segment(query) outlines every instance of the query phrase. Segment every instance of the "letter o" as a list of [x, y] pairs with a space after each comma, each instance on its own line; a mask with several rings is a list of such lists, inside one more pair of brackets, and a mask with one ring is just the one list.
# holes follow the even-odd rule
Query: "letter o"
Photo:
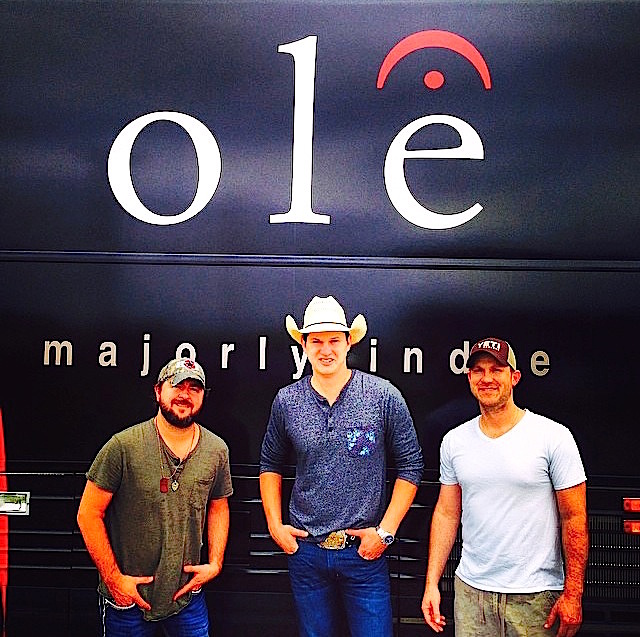
[[[189, 358], [196, 361], [196, 349], [192, 344], [187, 342], [182, 342], [176, 349], [176, 358]], [[187, 351], [187, 355], [184, 354], [185, 348]]]
[[[107, 169], [109, 182], [114, 196], [123, 209], [138, 220], [155, 225], [171, 225], [183, 222], [195, 216], [204, 208], [214, 195], [220, 179], [222, 167], [221, 155], [216, 139], [206, 126], [192, 116], [177, 112], [160, 111], [141, 116], [125, 126], [115, 139], [109, 152]], [[140, 200], [134, 188], [131, 173], [131, 151], [136, 138], [147, 125], [157, 121], [171, 121], [182, 127], [190, 137], [194, 145], [198, 167], [198, 175], [196, 192], [193, 200], [184, 212], [174, 215], [159, 215], [148, 209]]]

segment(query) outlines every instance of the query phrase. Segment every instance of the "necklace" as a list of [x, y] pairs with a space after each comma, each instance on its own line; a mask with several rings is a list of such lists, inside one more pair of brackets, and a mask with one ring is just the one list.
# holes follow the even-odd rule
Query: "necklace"
[[[179, 487], [179, 483], [178, 478], [184, 467], [184, 464], [188, 458], [193, 446], [196, 427], [194, 423], [190, 445], [184, 459], [179, 462], [171, 472], [171, 465], [174, 464], [167, 454], [166, 448], [163, 448], [161, 437], [157, 424], [157, 418], [153, 418], [156, 431], [160, 460], [160, 491], [163, 493], [169, 493], [169, 484], [174, 493]], [[164, 476], [164, 464], [165, 456], [169, 466], [170, 476]]]

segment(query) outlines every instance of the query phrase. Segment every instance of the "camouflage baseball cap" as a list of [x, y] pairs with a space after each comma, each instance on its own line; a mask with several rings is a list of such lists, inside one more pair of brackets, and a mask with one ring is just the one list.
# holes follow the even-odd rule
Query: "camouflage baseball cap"
[[192, 379], [200, 382], [205, 388], [205, 373], [201, 365], [194, 360], [189, 358], [180, 358], [169, 361], [161, 370], [158, 377], [158, 384], [166, 380], [170, 380], [172, 386], [175, 386], [187, 379]]

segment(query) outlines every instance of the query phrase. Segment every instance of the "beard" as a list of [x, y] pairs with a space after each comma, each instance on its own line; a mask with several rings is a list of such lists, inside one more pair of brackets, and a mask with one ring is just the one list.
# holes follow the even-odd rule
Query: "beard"
[[473, 394], [478, 401], [480, 405], [485, 411], [492, 412], [497, 412], [504, 408], [509, 402], [511, 395], [511, 388], [509, 387], [500, 386], [489, 396], [478, 390], [472, 391]]
[[183, 429], [190, 427], [195, 421], [195, 419], [202, 409], [192, 410], [191, 413], [181, 418], [177, 413], [173, 411], [171, 403], [167, 403], [166, 401], [161, 401], [158, 403], [161, 414], [167, 422], [176, 427]]

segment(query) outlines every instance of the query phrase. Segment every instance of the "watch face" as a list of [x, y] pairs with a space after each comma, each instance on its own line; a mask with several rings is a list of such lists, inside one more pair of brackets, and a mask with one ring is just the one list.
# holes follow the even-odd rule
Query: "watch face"
[[377, 529], [377, 532], [381, 540], [384, 544], [389, 545], [393, 543], [395, 538], [392, 534], [385, 531], [381, 529]]

